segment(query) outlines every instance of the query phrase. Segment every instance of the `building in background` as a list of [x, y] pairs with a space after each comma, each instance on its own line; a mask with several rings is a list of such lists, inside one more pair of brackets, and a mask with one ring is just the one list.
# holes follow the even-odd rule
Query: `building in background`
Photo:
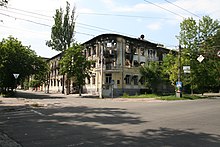
[[85, 49], [85, 56], [88, 58], [86, 59], [95, 61], [92, 69], [91, 78], [86, 79], [86, 84], [84, 87], [84, 92], [97, 94], [101, 94], [105, 97], [117, 96], [121, 95], [125, 93], [132, 95], [139, 93], [146, 90], [143, 79], [139, 71], [139, 67], [146, 63], [151, 62], [162, 61], [164, 57], [170, 50], [164, 48], [160, 45], [145, 40], [143, 35], [139, 38], [133, 38], [121, 35], [115, 34], [102, 34], [88, 41], [83, 44]]
[[[125, 93], [132, 95], [139, 93], [146, 90], [144, 85], [144, 81], [139, 71], [139, 67], [146, 63], [153, 62], [161, 62], [165, 56], [171, 50], [169, 50], [158, 44], [150, 42], [144, 39], [144, 35], [141, 35], [140, 38], [134, 38], [117, 34], [102, 34], [89, 40], [82, 44], [84, 48], [84, 53], [87, 59], [95, 61], [93, 66], [92, 66], [90, 78], [85, 79], [86, 83], [83, 88], [83, 92], [92, 94], [96, 95], [100, 95], [100, 97], [109, 97], [122, 95]], [[61, 54], [58, 54], [47, 61], [49, 62], [51, 71], [48, 77], [48, 87], [51, 92], [61, 92], [63, 84], [62, 80], [63, 76], [59, 74], [59, 68], [58, 63], [61, 57]], [[70, 88], [71, 93], [77, 92], [77, 88], [75, 87], [74, 83], [71, 83]]]

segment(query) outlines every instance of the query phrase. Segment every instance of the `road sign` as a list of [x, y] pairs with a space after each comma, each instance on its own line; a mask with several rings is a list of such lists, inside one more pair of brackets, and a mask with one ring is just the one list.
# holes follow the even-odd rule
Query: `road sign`
[[190, 73], [190, 66], [183, 66], [183, 69], [184, 73]]
[[204, 58], [201, 54], [197, 59], [200, 63], [204, 60]]
[[17, 79], [19, 75], [20, 74], [13, 74], [14, 78]]
[[176, 91], [177, 93], [181, 93], [182, 91], [182, 82], [178, 81], [177, 83], [176, 81]]
[[220, 49], [217, 53], [217, 56], [220, 57]]

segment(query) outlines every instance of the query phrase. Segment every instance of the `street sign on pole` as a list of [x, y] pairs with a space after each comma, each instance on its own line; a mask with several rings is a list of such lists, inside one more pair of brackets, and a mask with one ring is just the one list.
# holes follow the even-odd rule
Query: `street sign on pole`
[[201, 54], [197, 59], [200, 63], [204, 60], [204, 58]]
[[220, 57], [220, 49], [217, 53], [217, 56]]
[[14, 78], [17, 79], [19, 75], [20, 74], [13, 74]]
[[190, 66], [183, 66], [183, 69], [184, 73], [190, 73]]
[[19, 76], [19, 74], [13, 74], [13, 75], [15, 79], [15, 90], [16, 92], [17, 84], [17, 79]]

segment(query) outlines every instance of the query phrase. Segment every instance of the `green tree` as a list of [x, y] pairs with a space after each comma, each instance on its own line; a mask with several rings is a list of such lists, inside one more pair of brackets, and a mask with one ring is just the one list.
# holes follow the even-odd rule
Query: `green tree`
[[46, 69], [46, 67], [43, 67], [46, 63], [43, 62], [41, 58], [36, 55], [36, 53], [27, 46], [23, 46], [21, 42], [16, 39], [12, 37], [7, 38], [9, 39], [3, 39], [0, 43], [0, 83], [1, 89], [7, 90], [7, 89], [16, 87], [15, 86], [15, 79], [13, 75], [15, 73], [19, 74], [18, 81], [18, 82], [23, 81], [31, 75], [36, 74], [38, 74], [45, 71], [41, 69]]
[[[75, 6], [72, 11], [71, 13], [70, 10], [70, 5], [67, 1], [66, 9], [66, 13], [64, 15], [62, 8], [56, 10], [56, 12], [54, 18], [54, 25], [52, 26], [51, 33], [51, 40], [47, 41], [46, 44], [48, 46], [55, 50], [60, 51], [64, 51], [72, 45], [70, 44], [74, 42], [74, 32], [75, 24], [74, 20], [75, 14]], [[65, 76], [64, 74], [61, 82], [64, 83], [65, 79], [64, 80]], [[62, 89], [62, 93], [64, 93], [64, 84], [63, 84]]]
[[177, 55], [172, 53], [171, 51], [170, 53], [166, 55], [166, 56], [163, 60], [162, 66], [162, 70], [163, 74], [168, 75], [169, 79], [169, 80], [174, 87], [178, 77], [178, 59]]
[[[216, 20], [211, 19], [209, 16], [205, 16], [197, 22], [192, 18], [185, 19], [180, 25], [180, 29], [181, 29], [179, 38], [178, 38], [183, 49], [182, 50], [182, 65], [189, 65], [191, 66], [191, 70], [190, 77], [186, 76], [182, 76], [184, 81], [188, 81], [187, 80], [183, 78], [190, 78], [189, 82], [191, 87], [192, 93], [194, 89], [198, 91], [199, 92], [204, 93], [205, 90], [209, 90], [216, 86], [218, 82], [216, 76], [220, 77], [219, 76], [219, 71], [217, 70], [219, 65], [219, 60], [215, 59], [214, 57], [217, 47], [216, 47], [214, 39], [217, 34], [219, 30], [219, 22]], [[197, 61], [197, 58], [201, 55], [205, 57], [205, 58], [201, 63]], [[185, 83], [185, 85], [187, 84], [189, 83]]]
[[34, 66], [33, 65], [35, 72], [31, 75], [32, 77], [32, 81], [30, 81], [30, 86], [33, 87], [37, 88], [38, 87], [45, 83], [47, 79], [47, 75], [49, 70], [49, 67], [45, 59], [44, 59], [40, 57], [39, 57], [35, 59], [33, 64]]
[[143, 66], [140, 67], [140, 72], [142, 76], [143, 76], [145, 81], [145, 85], [148, 89], [152, 90], [153, 93], [156, 93], [157, 92], [157, 88], [159, 84], [161, 84], [164, 80], [164, 76], [162, 72], [162, 69], [159, 63], [160, 62], [150, 62], [148, 63], [147, 63]]
[[0, 0], [0, 6], [6, 6], [8, 4], [8, 0]]
[[74, 32], [75, 24], [74, 20], [75, 12], [75, 6], [73, 9], [71, 15], [70, 12], [70, 5], [67, 1], [66, 9], [66, 13], [64, 15], [62, 8], [56, 10], [56, 12], [54, 18], [54, 25], [52, 26], [51, 33], [51, 40], [47, 41], [46, 44], [47, 45], [53, 49], [59, 51], [63, 51], [70, 47], [71, 44], [74, 40]]
[[68, 82], [73, 76], [75, 81], [74, 82], [78, 85], [79, 91], [79, 95], [81, 96], [82, 87], [85, 83], [85, 78], [88, 77], [89, 77], [90, 71], [90, 69], [92, 62], [87, 60], [86, 59], [82, 52], [82, 46], [78, 44], [73, 44], [73, 46], [67, 49], [64, 54], [62, 59], [60, 61], [60, 65], [59, 63], [60, 69], [60, 73], [62, 74], [66, 74], [67, 76]]

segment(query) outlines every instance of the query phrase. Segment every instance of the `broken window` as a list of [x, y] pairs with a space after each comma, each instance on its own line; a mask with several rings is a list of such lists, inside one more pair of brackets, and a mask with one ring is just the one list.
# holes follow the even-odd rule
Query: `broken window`
[[105, 74], [105, 82], [106, 84], [110, 84], [112, 79], [112, 74]]
[[132, 77], [134, 84], [134, 85], [138, 85], [138, 76], [136, 75]]
[[141, 84], [142, 85], [144, 85], [145, 81], [145, 78], [142, 76], [139, 81]]
[[139, 62], [136, 60], [134, 60], [134, 66], [137, 67], [139, 66]]
[[92, 63], [91, 67], [94, 68], [96, 67], [96, 62]]
[[140, 55], [143, 56], [144, 56], [144, 48], [140, 48]]
[[90, 77], [88, 77], [87, 80], [87, 84], [90, 84]]
[[59, 86], [60, 81], [61, 80], [57, 79], [57, 86]]
[[92, 76], [92, 84], [95, 85], [95, 80], [96, 80], [95, 76]]
[[51, 86], [53, 86], [53, 80], [51, 78]]
[[131, 84], [131, 75], [126, 75], [125, 79], [124, 79], [126, 84]]
[[93, 46], [92, 51], [92, 55], [96, 55], [96, 50], [95, 46]]
[[134, 54], [137, 55], [138, 55], [138, 48], [134, 47], [133, 50], [134, 48]]
[[88, 51], [88, 56], [91, 56], [91, 48], [89, 46]]
[[61, 80], [61, 85], [59, 86], [63, 86], [63, 79], [61, 77], [60, 82]]
[[156, 51], [152, 49], [149, 49], [148, 52], [148, 57], [151, 58], [155, 58], [156, 56]]
[[126, 52], [127, 53], [131, 53], [131, 50], [129, 45], [126, 45], [125, 53]]
[[112, 43], [107, 43], [107, 47], [110, 48], [112, 47]]

